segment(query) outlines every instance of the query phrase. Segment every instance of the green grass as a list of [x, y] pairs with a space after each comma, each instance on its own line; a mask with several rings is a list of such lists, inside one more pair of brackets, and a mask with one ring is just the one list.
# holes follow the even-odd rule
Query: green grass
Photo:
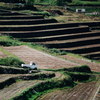
[[4, 36], [0, 35], [0, 46], [18, 46], [22, 44], [21, 42], [14, 38], [10, 36]]
[[38, 11], [26, 10], [21, 10], [18, 12], [27, 14], [32, 15], [40, 15], [47, 16], [51, 16], [51, 14], [47, 11]]
[[[61, 88], [67, 86], [73, 87], [75, 84], [72, 80], [70, 76], [67, 76], [62, 79], [54, 79], [48, 80], [44, 82], [42, 82], [38, 84], [33, 87], [32, 87], [24, 92], [18, 96], [12, 99], [13, 100], [24, 100], [30, 98], [33, 100], [34, 100], [39, 96], [45, 92], [43, 91], [51, 90], [49, 89]], [[36, 92], [33, 92], [34, 89]]]
[[91, 73], [86, 73], [74, 72], [70, 72], [66, 71], [68, 72], [65, 71], [64, 73], [66, 76], [66, 74], [71, 76], [72, 80], [74, 81], [83, 82], [87, 82], [96, 81], [96, 77], [97, 76], [93, 75], [93, 73], [89, 74]]
[[[32, 87], [29, 89], [28, 89], [24, 92], [18, 96], [17, 96], [11, 100], [22, 100], [26, 99], [31, 100], [36, 100], [36, 98], [37, 98], [43, 94], [45, 94], [54, 90], [58, 90], [59, 88], [59, 90], [71, 88], [77, 84], [77, 82], [87, 82], [96, 81], [96, 77], [94, 75], [86, 73], [81, 73], [69, 72], [65, 73], [64, 71], [64, 76], [66, 76], [62, 79], [58, 79], [60, 78], [56, 79], [47, 80], [44, 82], [42, 82], [38, 84], [33, 87]], [[80, 81], [78, 80], [81, 79]], [[76, 77], [77, 76], [79, 77]]]
[[83, 1], [85, 0], [35, 0], [34, 4], [47, 5], [52, 5], [56, 6], [61, 5], [59, 6], [64, 5], [96, 5], [94, 6], [98, 5], [99, 6], [100, 5], [100, 1], [99, 0], [95, 1], [96, 0], [91, 1], [87, 0]]
[[0, 46], [0, 51], [4, 53], [7, 57], [5, 58], [0, 58], [0, 65], [10, 66], [17, 67], [21, 67], [21, 64], [24, 63], [26, 63], [20, 59], [16, 56], [7, 51], [1, 47]]
[[19, 59], [12, 57], [7, 57], [5, 58], [1, 58], [0, 61], [0, 65], [10, 66], [17, 67], [21, 67], [21, 64], [24, 63], [24, 62]]
[[0, 36], [0, 51], [4, 53], [7, 57], [5, 58], [0, 58], [0, 65], [12, 66], [19, 67], [20, 67], [23, 62], [24, 64], [24, 61], [23, 61], [13, 54], [12, 54], [6, 50], [2, 48], [4, 47], [2, 46], [17, 46], [22, 45], [22, 43], [15, 39], [9, 36]]
[[[50, 78], [46, 79], [44, 74], [41, 74], [35, 77], [38, 77], [38, 79], [42, 79], [46, 81], [41, 83], [40, 83], [29, 89], [28, 89], [21, 94], [20, 94], [16, 97], [11, 100], [26, 100], [24, 99], [34, 100], [40, 96], [41, 95], [47, 92], [47, 91], [49, 92], [53, 89], [59, 88], [61, 89], [67, 86], [67, 87], [71, 87], [75, 85], [77, 80], [82, 82], [86, 82], [95, 81], [95, 77], [92, 73], [90, 69], [87, 65], [83, 65], [85, 66], [76, 67], [78, 66], [71, 68], [66, 68], [54, 70], [52, 69], [47, 69], [46, 71], [60, 72], [61, 73], [64, 75], [63, 80], [60, 76], [60, 78], [48, 79]], [[2, 48], [4, 46], [10, 46], [14, 45], [12, 46], [21, 45], [26, 45], [34, 49], [36, 49], [40, 51], [48, 53], [56, 56], [58, 55], [65, 54], [70, 54], [66, 52], [62, 52], [54, 48], [53, 49], [49, 49], [44, 46], [40, 45], [38, 45], [31, 43], [20, 42], [20, 41], [11, 37], [7, 36], [0, 36], [0, 41], [6, 42], [0, 47], [0, 51], [1, 51], [9, 57], [5, 58], [1, 58], [0, 60], [0, 63], [4, 63], [4, 66], [7, 62], [8, 66], [15, 66], [20, 67], [17, 65], [19, 65], [23, 62], [20, 62], [20, 59], [15, 56], [16, 55], [11, 54], [7, 51]], [[10, 41], [10, 45], [7, 44], [7, 40]], [[48, 77], [53, 75], [54, 73], [51, 75], [50, 73]], [[33, 92], [34, 89], [37, 92]], [[12, 71], [7, 71], [10, 72]], [[16, 45], [15, 43], [16, 41]]]
[[[52, 49], [50, 49], [44, 46], [31, 43], [20, 42], [20, 41], [16, 39], [9, 36], [0, 36], [0, 46], [1, 44], [0, 51], [2, 52], [7, 56], [9, 57], [2, 59], [4, 60], [0, 59], [4, 62], [1, 62], [2, 65], [7, 65], [6, 63], [7, 62], [8, 64], [8, 60], [9, 62], [8, 66], [9, 65], [10, 66], [19, 66], [20, 68], [20, 63], [23, 63], [21, 62], [25, 63], [21, 60], [16, 56], [10, 53], [4, 49], [3, 50], [2, 46], [15, 46], [22, 45], [26, 45], [34, 49], [36, 49], [40, 51], [45, 52], [54, 56], [63, 55], [68, 55], [78, 58], [76, 57], [80, 58], [84, 58], [83, 57], [76, 54], [73, 54], [66, 52], [63, 51], [62, 53], [61, 51], [54, 48]], [[93, 62], [100, 63], [100, 62], [92, 60], [91, 62]], [[14, 62], [16, 59], [16, 62], [12, 63], [11, 63], [13, 60], [14, 58]], [[90, 60], [86, 58], [85, 58], [83, 59]], [[9, 60], [7, 59], [11, 59]], [[19, 64], [16, 64], [17, 63]]]
[[49, 5], [58, 5], [57, 2], [57, 0], [35, 0], [34, 4], [38, 4]]
[[81, 65], [83, 66], [79, 66], [68, 68], [56, 69], [43, 69], [46, 71], [59, 71], [62, 72], [60, 71], [73, 72], [79, 72], [83, 73], [81, 72], [88, 73], [92, 73], [90, 69], [87, 65]]

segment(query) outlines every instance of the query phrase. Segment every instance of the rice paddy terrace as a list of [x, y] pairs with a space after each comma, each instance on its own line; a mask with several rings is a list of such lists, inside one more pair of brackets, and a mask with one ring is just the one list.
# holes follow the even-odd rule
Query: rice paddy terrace
[[41, 44], [46, 46], [49, 48], [54, 48], [59, 49], [59, 50], [73, 53], [82, 55], [91, 59], [100, 60], [100, 31], [90, 30], [100, 26], [100, 22], [93, 22], [69, 23], [59, 23], [54, 19], [43, 19], [45, 18], [41, 15], [31, 15], [31, 16], [24, 14], [15, 12], [0, 10], [1, 11], [0, 16], [0, 33], [2, 34], [6, 34], [11, 35], [16, 38], [18, 38], [22, 41], [28, 42], [32, 42], [37, 44]]
[[[14, 38], [18, 38], [22, 41], [28, 42], [32, 42], [37, 44], [41, 44], [46, 46], [49, 48], [55, 48], [60, 50], [69, 52], [79, 54], [92, 59], [99, 60], [100, 62], [100, 31], [94, 31], [90, 30], [95, 27], [99, 27], [100, 26], [100, 22], [95, 22], [75, 23], [59, 23], [54, 19], [46, 19], [41, 15], [28, 15], [20, 13], [4, 10], [0, 10], [0, 32], [1, 34], [10, 35], [14, 37]], [[31, 91], [35, 91], [33, 87], [37, 84], [45, 82], [45, 80], [40, 79], [49, 78], [61, 79], [65, 76], [56, 72], [54, 73], [48, 72], [37, 72], [37, 74], [25, 74], [27, 73], [21, 74], [15, 74], [10, 72], [5, 74], [6, 71], [4, 69], [4, 73], [0, 74], [0, 85], [3, 87], [0, 87], [0, 99], [3, 100], [7, 99], [5, 100], [11, 99], [18, 96], [28, 89], [32, 88], [33, 90]], [[99, 84], [99, 82], [90, 82], [86, 83], [81, 83], [79, 84], [75, 87], [70, 90], [67, 91], [63, 90], [56, 91], [47, 94], [40, 97], [36, 100], [48, 100], [48, 98], [55, 100], [76, 100], [74, 99], [80, 100], [84, 98], [83, 100], [90, 100], [96, 96], [95, 94], [96, 94]], [[12, 53], [13, 48], [15, 53], [17, 51], [16, 47], [11, 47], [10, 50], [8, 46], [3, 48], [5, 49]], [[4, 57], [7, 55], [4, 55], [1, 51], [2, 56], [0, 57]], [[21, 57], [19, 53], [19, 51], [17, 55], [17, 56]], [[24, 45], [22, 49], [26, 49]], [[97, 65], [98, 69], [97, 70], [99, 69], [99, 65]], [[21, 49], [19, 45], [18, 49]], [[23, 50], [21, 52], [23, 55]], [[76, 63], [76, 65], [80, 65], [78, 64]], [[99, 98], [98, 93], [97, 96]], [[17, 100], [19, 99], [15, 99], [13, 100]], [[10, 83], [8, 84], [5, 83]]]
[[[0, 100], [7, 100], [12, 99], [12, 98], [17, 96], [19, 95], [28, 89], [33, 87], [37, 84], [42, 83], [40, 82], [45, 82], [44, 78], [45, 79], [51, 79], [56, 78], [63, 77], [61, 74], [57, 73], [55, 73], [55, 74], [51, 72], [48, 72], [42, 71], [43, 72], [39, 71], [32, 72], [36, 74], [27, 74], [27, 72], [26, 72], [23, 74], [15, 73], [17, 74], [13, 73], [14, 71], [11, 72], [11, 68], [10, 71], [7, 71], [6, 69], [6, 68], [9, 69], [6, 67], [2, 67], [2, 69], [5, 70], [6, 70], [6, 73], [5, 71], [2, 72], [2, 75], [0, 71]], [[16, 70], [21, 70], [20, 68]]]

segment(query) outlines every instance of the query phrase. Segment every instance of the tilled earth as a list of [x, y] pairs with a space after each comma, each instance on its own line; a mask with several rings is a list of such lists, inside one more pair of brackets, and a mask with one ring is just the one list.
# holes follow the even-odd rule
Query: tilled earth
[[[25, 63], [29, 64], [30, 63], [30, 61], [32, 61], [36, 63], [39, 69], [40, 68], [40, 69], [57, 69], [57, 68], [63, 68], [65, 67], [68, 68], [68, 67], [79, 66], [79, 65], [88, 65], [91, 68], [92, 71], [97, 71], [97, 72], [100, 72], [100, 64], [97, 64], [98, 63], [92, 62], [90, 60], [80, 59], [80, 58], [76, 58], [71, 56], [68, 56], [68, 55], [63, 55], [59, 57], [67, 58], [68, 60], [65, 60], [60, 58], [55, 57], [48, 54], [36, 50], [28, 47], [28, 46], [11, 46], [11, 47], [4, 47], [4, 49], [8, 50], [9, 52], [11, 52], [12, 54], [14, 54], [19, 57], [20, 59], [22, 59]], [[74, 61], [74, 62], [71, 62], [71, 61]], [[69, 62], [68, 60], [70, 60]], [[76, 62], [76, 63], [73, 63]]]
[[[37, 84], [41, 82], [44, 82], [46, 80], [37, 80], [31, 79], [33, 80], [27, 80], [19, 81], [21, 80], [14, 82], [16, 83], [13, 83], [9, 86], [6, 87], [2, 89], [0, 89], [0, 100], [8, 100], [20, 94], [21, 93], [22, 93], [29, 88], [30, 88]], [[27, 76], [26, 77], [31, 75], [29, 74], [16, 74], [18, 75], [12, 74], [1, 74], [0, 77], [0, 83], [1, 83], [9, 79], [10, 78], [15, 78], [23, 76]], [[56, 72], [55, 75], [56, 76], [52, 78], [58, 78], [63, 77], [63, 75], [59, 73]], [[48, 73], [43, 71], [43, 73], [47, 74]]]
[[69, 60], [71, 60], [84, 65], [88, 65], [92, 71], [95, 71], [100, 72], [100, 64], [94, 63], [96, 62], [91, 62], [90, 60], [80, 59], [82, 58], [77, 58], [67, 55], [63, 55], [60, 57], [63, 57]]
[[[2, 90], [0, 90], [0, 100], [6, 100], [11, 99], [11, 98], [16, 96], [17, 95], [23, 92], [27, 89], [30, 88], [35, 85], [43, 81], [35, 80], [33, 81], [20, 81], [11, 85], [7, 88], [5, 88]], [[26, 89], [26, 87], [27, 87], [27, 88]]]
[[[92, 71], [100, 71], [100, 64], [97, 64], [88, 60], [80, 59], [71, 56], [65, 55], [60, 57], [63, 57], [69, 59], [67, 60], [63, 60], [65, 59], [58, 58], [42, 52], [36, 50], [28, 47], [29, 46], [12, 46], [10, 47], [4, 47], [4, 49], [5, 49], [11, 53], [14, 54], [24, 61], [24, 62], [28, 64], [31, 62], [29, 61], [33, 61], [37, 64], [38, 68], [43, 69], [51, 69], [62, 68], [66, 67], [66, 68], [75, 66], [79, 66], [83, 64], [88, 64]], [[67, 90], [58, 90], [47, 94], [39, 97], [37, 100], [92, 100], [93, 97], [96, 92], [98, 87], [98, 83], [96, 82], [90, 82], [86, 83], [80, 83], [71, 89]], [[42, 82], [42, 80], [35, 80], [31, 81], [20, 81], [15, 83], [11, 85], [7, 88], [5, 88], [2, 90], [0, 90], [0, 99], [5, 100], [5, 99], [9, 99], [15, 96], [16, 95], [21, 93], [26, 90], [26, 87], [29, 88], [33, 86], [38, 83]], [[58, 73], [56, 73], [56, 76], [61, 77], [63, 77]], [[2, 80], [4, 76], [2, 76], [1, 78], [1, 82]], [[72, 60], [70, 61], [67, 61], [69, 60]], [[71, 62], [72, 61], [74, 61], [74, 62]]]
[[80, 66], [80, 64], [69, 61], [56, 57], [50, 55], [36, 50], [28, 47], [29, 46], [12, 46], [10, 47], [4, 47], [4, 49], [5, 49], [11, 53], [14, 54], [24, 61], [25, 63], [29, 64], [31, 60], [32, 61], [35, 62], [37, 64], [38, 68], [43, 69], [50, 69], [65, 68], [77, 66]]
[[59, 90], [48, 93], [45, 95], [40, 96], [37, 100], [92, 100], [93, 99], [93, 95], [95, 94], [97, 87], [97, 83], [95, 82], [91, 82], [87, 83], [80, 83], [71, 89], [67, 90], [63, 89], [65, 90]]

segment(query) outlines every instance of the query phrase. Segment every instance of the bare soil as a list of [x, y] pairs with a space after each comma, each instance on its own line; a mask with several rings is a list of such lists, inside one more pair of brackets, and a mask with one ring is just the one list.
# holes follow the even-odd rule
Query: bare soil
[[52, 69], [63, 68], [67, 68], [76, 66], [80, 66], [81, 65], [70, 61], [68, 61], [63, 59], [53, 56], [50, 55], [36, 50], [28, 47], [29, 46], [13, 46], [9, 47], [4, 47], [4, 49], [5, 49], [11, 53], [14, 54], [24, 61], [25, 63], [29, 64], [31, 60], [32, 61], [35, 62], [37, 65], [39, 69]]
[[[1, 90], [0, 91], [0, 100], [7, 100], [12, 98], [20, 94], [21, 93], [22, 93], [29, 88], [30, 88], [37, 84], [41, 82], [44, 82], [46, 80], [36, 80], [32, 79], [34, 80], [29, 80], [25, 81], [27, 80], [21, 81], [17, 81], [17, 82], [12, 84], [8, 87], [6, 87]], [[12, 78], [22, 76], [30, 76], [30, 74], [16, 74], [18, 75], [12, 74], [1, 74], [0, 77], [0, 83], [1, 83], [6, 80], [10, 78]], [[59, 78], [63, 76], [62, 74], [55, 72], [55, 77], [52, 78]], [[43, 71], [39, 73], [45, 73], [46, 74], [50, 72], [45, 71], [47, 72]]]
[[[25, 63], [29, 64], [31, 60], [32, 61], [33, 61], [37, 64], [38, 68], [43, 69], [53, 69], [62, 68], [67, 67], [65, 68], [76, 66], [83, 65], [87, 65], [92, 69], [90, 70], [95, 71], [100, 72], [100, 64], [98, 64], [94, 62], [92, 62], [89, 60], [82, 59], [74, 57], [67, 55], [65, 55], [59, 56], [65, 58], [69, 59], [67, 60], [63, 60], [65, 59], [58, 58], [42, 52], [36, 50], [28, 47], [26, 46], [12, 46], [10, 47], [4, 47], [4, 49], [5, 49], [12, 53], [13, 54], [14, 54], [24, 61]], [[73, 61], [75, 61], [73, 62], [70, 61]], [[69, 60], [71, 60], [69, 61], [68, 60]], [[75, 62], [77, 62], [75, 63], [74, 62]]]
[[63, 55], [60, 57], [63, 57], [69, 60], [71, 60], [84, 65], [88, 65], [92, 71], [100, 72], [100, 64], [94, 63], [96, 62], [91, 62], [91, 60], [87, 60], [80, 58], [73, 57], [68, 55]]
[[40, 82], [42, 81], [36, 80], [32, 81], [20, 81], [11, 85], [7, 88], [5, 88], [2, 90], [0, 90], [0, 100], [7, 100], [12, 98], [13, 97], [14, 97], [19, 94], [23, 92], [27, 89], [30, 88]]
[[21, 75], [19, 74], [0, 74], [0, 83], [10, 78], [15, 77], [17, 77]]
[[73, 88], [66, 90], [68, 89], [54, 91], [41, 96], [36, 100], [92, 100], [93, 97], [97, 89], [97, 83], [95, 82], [90, 82], [88, 83], [80, 83], [74, 87]]

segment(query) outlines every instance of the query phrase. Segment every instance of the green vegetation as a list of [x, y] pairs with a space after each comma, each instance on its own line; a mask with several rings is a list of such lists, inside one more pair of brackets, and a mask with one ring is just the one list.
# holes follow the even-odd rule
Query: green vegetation
[[66, 87], [66, 88], [75, 86], [77, 83], [78, 82], [89, 82], [97, 80], [96, 79], [96, 77], [94, 75], [86, 73], [81, 73], [67, 72], [69, 73], [64, 72], [64, 77], [63, 78], [53, 79], [43, 82], [42, 82], [27, 90], [21, 94], [18, 95], [20, 96], [17, 96], [11, 100], [22, 100], [26, 99], [30, 100], [34, 100], [40, 96], [41, 95], [48, 92], [52, 91], [53, 89], [57, 89], [57, 88], [61, 89]]
[[[92, 74], [100, 74], [98, 71], [98, 73], [94, 72], [92, 73], [90, 69], [87, 65], [83, 65], [78, 67], [77, 66], [72, 68], [54, 69], [56, 70], [51, 69], [47, 69], [44, 71], [50, 71], [53, 73], [48, 73], [32, 74], [32, 76], [22, 76], [18, 77], [10, 78], [9, 79], [4, 81], [5, 82], [0, 83], [0, 89], [2, 89], [9, 86], [14, 83], [19, 81], [30, 80], [35, 80], [33, 79], [39, 80], [43, 80], [43, 82], [39, 82], [41, 83], [35, 85], [35, 86], [28, 89], [11, 100], [34, 100], [42, 94], [50, 91], [53, 89], [59, 88], [61, 89], [65, 87], [72, 87], [76, 85], [78, 81], [79, 82], [86, 82], [95, 81], [96, 79], [95, 75]], [[7, 57], [5, 58], [0, 58], [0, 65], [11, 66], [11, 67], [0, 67], [0, 74], [24, 74], [28, 73], [28, 69], [14, 68], [13, 67], [20, 67], [21, 64], [24, 63], [24, 62], [14, 55], [10, 53], [4, 49], [2, 48], [5, 46], [13, 46], [26, 45], [30, 47], [38, 50], [44, 52], [48, 53], [55, 56], [64, 55], [72, 55], [76, 57], [82, 58], [84, 58], [80, 56], [75, 54], [67, 53], [68, 52], [58, 50], [54, 48], [52, 49], [50, 49], [44, 46], [35, 44], [33, 43], [29, 43], [21, 42], [18, 40], [10, 36], [4, 36], [0, 35], [0, 51], [4, 53]], [[39, 3], [42, 4], [42, 3], [56, 5], [70, 4], [74, 5], [80, 5], [85, 2], [83, 1], [68, 0], [69, 1], [65, 2], [66, 0], [53, 0], [55, 1], [49, 0], [26, 0], [26, 5], [22, 7], [21, 5], [18, 9], [18, 6], [16, 10], [25, 8], [25, 7], [30, 9], [32, 8], [34, 3], [39, 4]], [[22, 10], [19, 12], [30, 14], [34, 13], [35, 14], [49, 15], [51, 14], [46, 11], [36, 11], [26, 10]], [[54, 72], [58, 72], [62, 74], [63, 75], [58, 78], [54, 78], [55, 74]], [[14, 6], [10, 9], [15, 9], [15, 6]], [[88, 8], [88, 11], [92, 12], [90, 8], [90, 11]], [[3, 8], [5, 4], [1, 7], [2, 8]], [[7, 5], [8, 9], [10, 8]], [[90, 61], [93, 62], [93, 60]], [[95, 8], [94, 10], [96, 10]]]
[[40, 15], [47, 16], [51, 16], [51, 14], [47, 11], [38, 11], [26, 10], [21, 10], [18, 12], [27, 14], [32, 15], [34, 14], [35, 15]]
[[87, 73], [83, 73], [75, 72], [64, 72], [64, 74], [66, 74], [70, 75], [73, 81], [84, 82], [89, 82], [97, 80], [96, 79], [95, 75]]
[[62, 69], [65, 71], [74, 72], [80, 72], [91, 73], [91, 72], [90, 68], [86, 65], [84, 65], [82, 66], [70, 68], [67, 69], [67, 68]]
[[22, 44], [21, 42], [14, 38], [10, 36], [1, 36], [0, 34], [0, 46], [18, 46]]
[[61, 5], [64, 0], [35, 0], [34, 3], [35, 4], [40, 4], [53, 5]]
[[[15, 3], [3, 3], [5, 2], [0, 3], [0, 7], [1, 9], [12, 10], [25, 10], [25, 9], [38, 10], [32, 5], [34, 4], [33, 0], [26, 0], [26, 3], [25, 4], [19, 5]], [[30, 3], [30, 1], [31, 1], [31, 2]]]
[[[31, 77], [29, 77], [30, 81], [32, 79], [45, 80], [45, 81], [38, 84], [33, 87], [32, 87], [29, 89], [28, 89], [11, 100], [26, 100], [24, 99], [34, 100], [38, 97], [44, 93], [49, 92], [53, 89], [59, 88], [62, 89], [62, 88], [67, 86], [68, 87], [72, 87], [77, 84], [76, 83], [81, 81], [82, 82], [96, 81], [94, 80], [96, 79], [94, 75], [92, 75], [92, 73], [90, 69], [87, 65], [84, 65], [79, 67], [67, 68], [59, 69], [55, 70], [47, 69], [47, 71], [53, 71], [53, 73], [49, 74], [42, 74], [34, 75]], [[54, 49], [56, 48], [50, 49], [49, 49], [41, 45], [38, 45], [31, 43], [20, 42], [19, 40], [15, 39], [11, 38], [13, 37], [5, 36], [1, 36], [0, 39], [1, 37], [0, 41], [1, 41], [5, 42], [1, 45], [4, 46], [9, 46], [14, 45], [12, 46], [21, 45], [26, 45], [32, 48], [45, 52], [56, 55], [56, 56], [62, 54], [68, 54], [65, 52], [62, 53], [61, 51]], [[19, 67], [19, 66], [22, 62], [19, 61], [21, 60], [16, 59], [16, 56], [11, 54], [5, 50], [1, 47], [0, 46], [0, 51], [4, 52], [6, 55], [11, 56], [6, 58], [1, 58], [0, 61], [0, 63], [4, 63], [5, 66], [6, 64], [6, 63], [10, 66], [15, 66]], [[0, 67], [0, 73], [3, 74], [1, 73], [5, 74], [4, 73], [9, 74], [13, 74], [24, 73], [22, 74], [28, 73], [28, 72], [27, 68], [26, 70], [20, 69], [15, 69], [11, 67], [5, 68]], [[21, 77], [16, 80], [12, 79], [12, 78], [8, 80], [4, 81], [4, 84], [1, 84], [2, 88], [7, 87], [12, 84], [16, 82], [17, 81], [23, 81], [22, 77]], [[61, 77], [52, 79], [49, 79], [55, 76], [54, 72], [56, 72], [54, 71], [62, 73], [65, 76]], [[11, 41], [10, 42], [10, 45], [7, 44], [7, 40]], [[16, 41], [16, 44], [13, 42]], [[9, 82], [9, 84], [6, 83]]]
[[6, 87], [6, 88], [12, 84], [16, 82], [16, 80], [12, 78], [9, 79], [4, 81], [5, 82], [0, 83], [0, 89], [2, 89]]
[[41, 95], [44, 91], [46, 91], [50, 89], [59, 88], [65, 87], [66, 85], [69, 86], [73, 87], [75, 84], [72, 80], [70, 76], [67, 75], [67, 76], [62, 79], [52, 79], [48, 81], [42, 82], [27, 90], [21, 94], [19, 94], [21, 95], [12, 99], [13, 100], [24, 100], [30, 98], [32, 98], [32, 100], [36, 99], [37, 97]]
[[88, 1], [90, 0], [35, 0], [34, 3], [35, 4], [41, 4], [45, 5], [43, 4], [48, 5], [56, 5], [54, 6], [61, 5], [59, 6], [64, 5], [100, 5], [100, 1], [98, 0]]
[[90, 69], [87, 65], [83, 65], [81, 66], [74, 67], [68, 68], [56, 69], [44, 69], [47, 71], [60, 71], [73, 72], [81, 72], [88, 73], [92, 73]]
[[[90, 6], [70, 6], [70, 10], [71, 9], [75, 11], [76, 9], [80, 9], [84, 8], [85, 9], [85, 13], [100, 12], [100, 8], [98, 6], [94, 7]], [[96, 14], [95, 16], [97, 16]], [[99, 15], [98, 14], [98, 16], [99, 16]]]
[[28, 6], [32, 6], [32, 8], [34, 4], [34, 0], [25, 0], [25, 5]]
[[[0, 83], [0, 89], [4, 89], [2, 88], [7, 87], [12, 84], [19, 81], [28, 80], [40, 80], [49, 79], [55, 76], [55, 74], [53, 73], [47, 73], [49, 74], [45, 73], [47, 74], [43, 73], [39, 73], [41, 74], [35, 74], [27, 76], [24, 75], [22, 76], [19, 75], [18, 77], [13, 77], [3, 81], [3, 82]], [[7, 74], [7, 73], [6, 72], [6, 74]]]
[[23, 69], [21, 68], [17, 69], [14, 67], [0, 67], [0, 74], [27, 74], [28, 73], [28, 69]]
[[4, 46], [17, 46], [23, 44], [17, 40], [16, 40], [9, 36], [0, 36], [0, 47], [1, 45], [0, 50], [2, 52], [7, 56], [9, 57], [4, 58], [0, 58], [0, 65], [12, 66], [16, 67], [20, 67], [22, 63], [25, 63], [23, 61], [16, 56], [10, 53], [1, 47]]
[[[73, 56], [80, 58], [84, 58], [83, 57], [76, 54], [72, 54], [67, 52], [61, 51], [54, 48], [52, 49], [50, 49], [44, 46], [35, 44], [34, 43], [30, 43], [20, 42], [20, 41], [9, 36], [0, 36], [0, 46], [1, 44], [0, 51], [2, 52], [9, 57], [5, 58], [0, 58], [0, 60], [3, 62], [0, 62], [1, 65], [5, 65], [10, 66], [20, 67], [20, 64], [23, 63], [24, 63], [24, 62], [14, 55], [10, 53], [1, 47], [4, 46], [15, 46], [22, 45], [26, 45], [30, 47], [38, 50], [44, 52], [46, 52], [54, 56], [63, 55], [67, 55], [65, 54]], [[92, 60], [92, 61], [97, 62], [97, 61]], [[98, 63], [100, 63], [99, 61]]]
[[23, 62], [24, 64], [24, 62], [16, 58], [12, 57], [8, 57], [4, 58], [1, 58], [0, 61], [0, 65], [12, 66], [19, 67], [20, 67]]

